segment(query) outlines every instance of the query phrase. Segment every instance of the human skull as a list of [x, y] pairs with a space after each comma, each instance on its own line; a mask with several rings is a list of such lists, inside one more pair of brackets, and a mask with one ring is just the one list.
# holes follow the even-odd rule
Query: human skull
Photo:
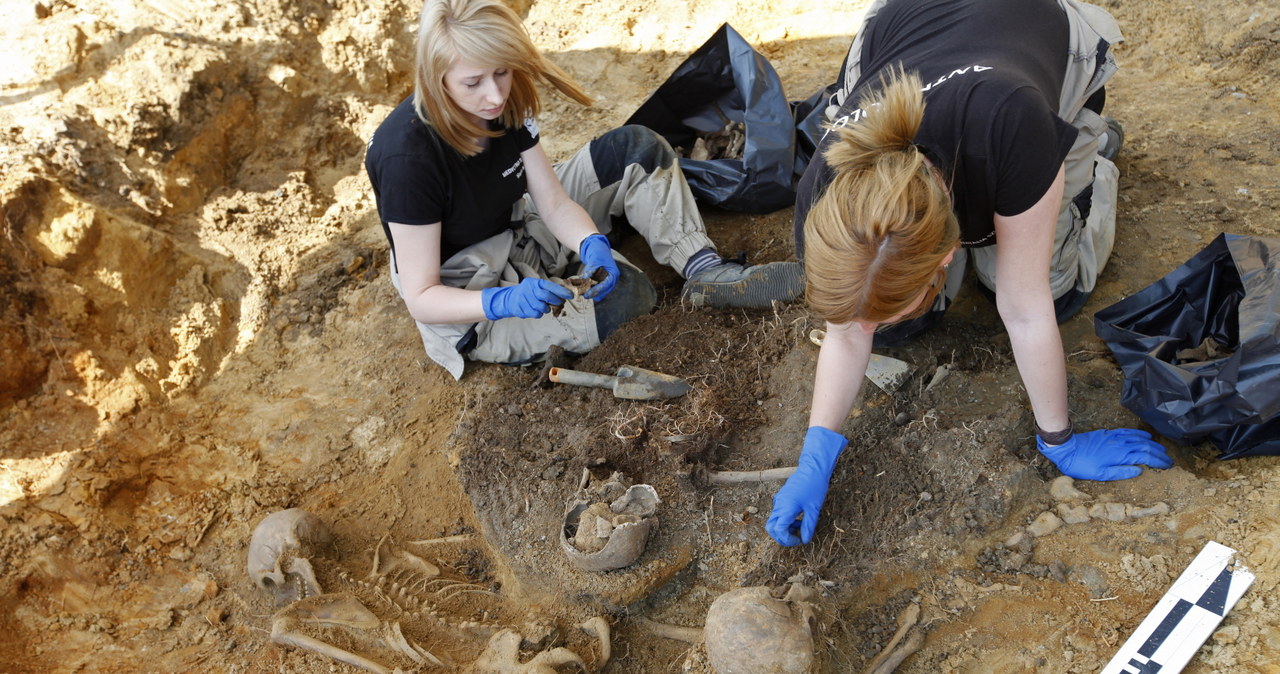
[[[626, 567], [634, 562], [644, 552], [650, 533], [657, 522], [656, 509], [661, 500], [652, 486], [645, 484], [633, 485], [609, 504], [578, 500], [567, 510], [560, 529], [561, 546], [572, 562], [583, 570], [598, 572]], [[599, 491], [600, 495], [615, 492], [622, 487], [619, 483], [611, 482]]]
[[264, 518], [255, 529], [248, 551], [248, 572], [255, 585], [271, 593], [278, 607], [308, 596], [314, 596], [322, 593], [310, 560], [331, 544], [332, 535], [323, 521], [306, 511], [297, 507], [273, 513]]
[[784, 596], [768, 587], [750, 587], [733, 590], [718, 597], [709, 608], [705, 621], [704, 640], [708, 659], [716, 674], [805, 674], [813, 670], [815, 662], [812, 623], [815, 617], [813, 603], [817, 596], [813, 589], [797, 583], [788, 587]]

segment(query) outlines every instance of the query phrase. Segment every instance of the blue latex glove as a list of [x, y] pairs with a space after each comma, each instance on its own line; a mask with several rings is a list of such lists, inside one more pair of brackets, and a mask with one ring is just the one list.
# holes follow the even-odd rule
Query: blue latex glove
[[597, 233], [584, 238], [580, 245], [579, 255], [584, 265], [582, 276], [592, 278], [598, 269], [603, 269], [606, 273], [606, 277], [588, 290], [583, 296], [598, 301], [602, 299], [610, 293], [617, 283], [620, 272], [612, 255], [610, 246], [606, 237], [602, 234]]
[[[816, 529], [819, 513], [829, 487], [829, 483], [837, 458], [848, 443], [847, 439], [834, 431], [818, 426], [813, 426], [808, 429], [795, 473], [790, 476], [774, 497], [772, 511], [765, 527], [770, 536], [782, 546], [792, 546], [810, 542]], [[804, 517], [797, 521], [799, 514]]]
[[1133, 429], [1116, 429], [1112, 430], [1098, 430], [1074, 435], [1062, 445], [1048, 446], [1037, 436], [1037, 448], [1064, 473], [1072, 478], [1105, 481], [1128, 479], [1138, 476], [1142, 471], [1139, 464], [1162, 469], [1171, 467], [1173, 463], [1163, 446], [1153, 441], [1149, 433]]
[[486, 288], [482, 290], [482, 305], [486, 316], [490, 321], [505, 318], [538, 318], [548, 312], [552, 306], [558, 306], [574, 296], [570, 290], [548, 280], [529, 277], [516, 286]]

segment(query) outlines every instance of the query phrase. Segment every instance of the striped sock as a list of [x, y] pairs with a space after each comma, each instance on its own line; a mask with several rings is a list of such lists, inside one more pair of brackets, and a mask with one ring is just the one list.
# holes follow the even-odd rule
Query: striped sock
[[720, 265], [724, 262], [723, 258], [710, 248], [704, 248], [693, 255], [689, 258], [684, 267], [682, 274], [684, 278], [689, 279], [706, 270]]

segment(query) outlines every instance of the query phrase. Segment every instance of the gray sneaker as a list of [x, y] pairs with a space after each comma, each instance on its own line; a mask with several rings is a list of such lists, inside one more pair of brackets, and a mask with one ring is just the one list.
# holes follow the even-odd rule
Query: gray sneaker
[[719, 308], [769, 308], [773, 300], [792, 301], [803, 292], [805, 283], [802, 265], [797, 262], [776, 262], [745, 267], [734, 262], [727, 262], [703, 271], [685, 281], [682, 295], [694, 306], [709, 306]]
[[1110, 117], [1102, 117], [1107, 126], [1106, 130], [1100, 138], [1098, 154], [1103, 157], [1114, 162], [1123, 145], [1124, 141], [1124, 133], [1122, 125], [1116, 120]]

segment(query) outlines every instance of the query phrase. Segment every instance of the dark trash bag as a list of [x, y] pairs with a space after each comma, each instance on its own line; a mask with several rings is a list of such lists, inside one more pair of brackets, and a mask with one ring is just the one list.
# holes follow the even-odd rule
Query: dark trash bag
[[791, 103], [796, 127], [796, 145], [794, 167], [795, 177], [797, 181], [803, 176], [805, 170], [812, 159], [826, 131], [825, 110], [833, 103], [832, 97], [838, 86], [837, 82], [820, 89], [803, 101], [795, 101]]
[[673, 73], [625, 123], [643, 125], [662, 135], [674, 147], [691, 148], [697, 135], [719, 131], [730, 121], [745, 125], [745, 143], [742, 159], [680, 160], [681, 167], [696, 198], [708, 204], [734, 210], [755, 213], [770, 213], [793, 203], [794, 122], [778, 76], [772, 66], [726, 23]]
[[[1220, 459], [1280, 454], [1280, 239], [1222, 234], [1186, 263], [1147, 288], [1094, 314], [1096, 332], [1113, 351], [1125, 375], [1122, 403], [1164, 436], [1185, 445], [1209, 439], [1222, 451]], [[1219, 357], [1177, 364], [1176, 353], [1200, 346], [1209, 337], [1224, 348]]]

